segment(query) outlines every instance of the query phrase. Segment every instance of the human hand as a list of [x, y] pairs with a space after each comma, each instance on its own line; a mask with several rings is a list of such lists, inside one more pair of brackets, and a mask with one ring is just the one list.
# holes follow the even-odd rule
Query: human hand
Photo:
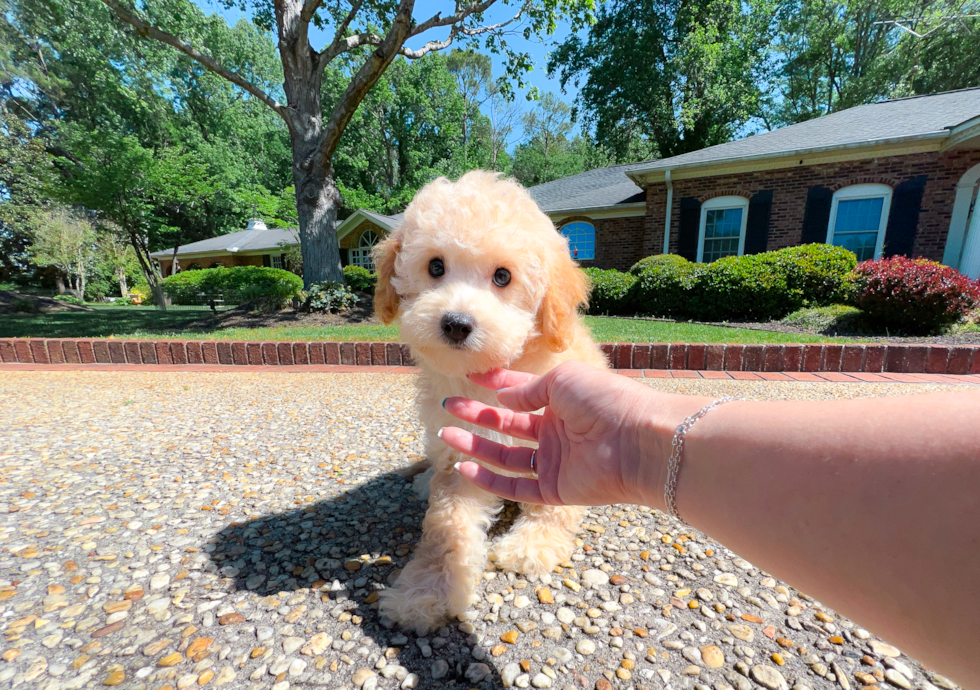
[[[569, 360], [541, 377], [502, 369], [468, 377], [482, 387], [497, 390], [498, 401], [508, 409], [494, 408], [466, 398], [455, 397], [445, 400], [445, 410], [461, 420], [528, 441], [538, 441], [535, 457], [536, 478], [503, 476], [470, 461], [460, 463], [457, 470], [480, 488], [505, 498], [522, 502], [561, 505], [601, 505], [625, 502], [661, 506], [662, 468], [669, 454], [671, 437], [678, 422], [703, 404], [703, 398], [663, 394], [626, 377]], [[505, 446], [455, 427], [446, 427], [440, 434], [447, 445], [478, 460], [511, 473], [531, 474], [532, 448]], [[543, 415], [526, 414], [544, 407]]]

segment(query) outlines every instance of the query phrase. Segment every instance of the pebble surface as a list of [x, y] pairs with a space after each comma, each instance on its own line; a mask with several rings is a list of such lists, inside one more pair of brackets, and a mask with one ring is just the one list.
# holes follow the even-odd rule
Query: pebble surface
[[[572, 558], [543, 580], [534, 582], [487, 566], [475, 606], [425, 639], [406, 633], [377, 616], [378, 592], [392, 582], [418, 542], [426, 503], [416, 500], [403, 470], [422, 457], [422, 431], [414, 411], [413, 375], [149, 372], [0, 372], [0, 634], [0, 686], [54, 690], [109, 687], [145, 690], [196, 688], [467, 688], [656, 689], [728, 690], [834, 688], [956, 688], [897, 649], [687, 526], [641, 505], [597, 508], [587, 514]], [[674, 392], [766, 398], [814, 399], [910, 394], [958, 387], [647, 379], [646, 384]], [[497, 539], [517, 514], [510, 505], [490, 534]]]

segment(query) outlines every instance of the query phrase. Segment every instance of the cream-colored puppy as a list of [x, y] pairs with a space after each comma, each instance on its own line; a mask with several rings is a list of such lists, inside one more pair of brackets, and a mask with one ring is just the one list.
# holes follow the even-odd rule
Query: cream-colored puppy
[[[413, 557], [392, 588], [383, 592], [380, 613], [423, 635], [468, 608], [486, 562], [486, 532], [500, 507], [500, 499], [469, 484], [453, 467], [462, 457], [438, 439], [438, 430], [447, 425], [466, 426], [445, 412], [440, 403], [449, 396], [463, 396], [495, 405], [494, 394], [469, 382], [465, 374], [504, 367], [541, 375], [569, 358], [605, 368], [606, 361], [577, 312], [588, 296], [588, 279], [569, 256], [568, 244], [522, 186], [493, 172], [473, 171], [454, 182], [441, 177], [420, 190], [405, 212], [404, 220], [373, 253], [378, 275], [374, 306], [383, 323], [400, 322], [401, 333], [422, 369], [418, 403], [426, 431], [427, 453], [433, 464], [423, 535]], [[523, 505], [522, 515], [494, 549], [498, 567], [539, 577], [570, 557], [582, 512], [580, 508]], [[469, 426], [470, 430], [512, 445], [514, 440]]]

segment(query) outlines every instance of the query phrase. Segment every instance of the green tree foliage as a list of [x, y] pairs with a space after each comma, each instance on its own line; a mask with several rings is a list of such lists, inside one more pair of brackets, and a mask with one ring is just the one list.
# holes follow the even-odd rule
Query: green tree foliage
[[571, 135], [574, 127], [571, 108], [551, 93], [544, 93], [534, 107], [523, 115], [522, 122], [526, 140], [516, 147], [513, 158], [512, 173], [522, 184], [529, 187], [619, 162], [614, 154], [599, 145], [587, 134]]
[[68, 278], [70, 287], [76, 298], [83, 300], [86, 292], [86, 280], [93, 270], [96, 259], [96, 233], [91, 221], [81, 213], [67, 208], [55, 208], [38, 213], [33, 222], [31, 245], [29, 251], [33, 262], [39, 266], [53, 266]]
[[769, 127], [790, 124], [883, 98], [933, 93], [980, 85], [980, 17], [958, 17], [977, 13], [977, 4], [970, 0], [924, 3], [907, 0], [848, 0], [844, 3], [825, 0], [783, 0], [778, 4], [776, 37], [773, 44], [774, 86], [765, 115]]
[[[523, 22], [523, 36], [554, 32], [559, 18], [568, 18], [575, 29], [591, 18], [592, 0], [568, 0], [558, 3], [547, 0], [499, 0], [500, 5], [514, 4], [512, 18], [489, 26], [483, 23], [485, 14], [498, 0], [475, 0], [469, 3], [447, 3], [429, 15], [415, 16], [415, 1], [349, 0], [326, 4], [319, 0], [223, 0], [223, 4], [249, 12], [259, 29], [275, 31], [282, 68], [284, 103], [279, 101], [279, 91], [252, 80], [246, 71], [187, 31], [182, 12], [186, 3], [175, 0], [136, 0], [101, 0], [119, 19], [144, 37], [171, 46], [215, 74], [231, 82], [280, 117], [289, 130], [305, 284], [342, 280], [336, 226], [342, 199], [334, 165], [342, 137], [363, 102], [399, 56], [414, 60], [457, 44], [481, 43], [485, 48], [508, 55], [508, 71], [517, 78], [531, 66], [528, 55], [507, 46], [508, 25]], [[334, 38], [318, 50], [310, 44], [310, 26], [330, 30]], [[425, 34], [432, 39], [419, 47], [409, 47], [410, 40]], [[326, 71], [344, 76], [329, 89]], [[388, 162], [396, 156], [386, 151]], [[391, 173], [387, 182], [395, 183]], [[161, 7], [159, 14], [150, 10]]]
[[569, 83], [581, 84], [580, 100], [586, 123], [595, 129], [596, 139], [619, 157], [624, 157], [639, 137], [664, 158], [728, 141], [758, 111], [772, 23], [771, 7], [766, 0], [697, 0], [693, 2], [641, 0], [611, 0], [599, 7], [597, 19], [585, 38], [572, 34], [551, 55], [548, 68], [558, 76], [563, 88]]

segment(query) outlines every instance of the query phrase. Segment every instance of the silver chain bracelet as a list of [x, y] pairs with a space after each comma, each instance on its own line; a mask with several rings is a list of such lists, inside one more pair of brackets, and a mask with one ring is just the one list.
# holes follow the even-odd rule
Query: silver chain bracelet
[[683, 457], [683, 451], [686, 434], [695, 423], [713, 409], [728, 402], [742, 400], [744, 398], [725, 396], [707, 405], [693, 415], [688, 417], [677, 427], [672, 440], [672, 451], [668, 463], [668, 475], [664, 489], [664, 501], [668, 514], [677, 519], [681, 519], [677, 509], [676, 499], [677, 493], [677, 485], [680, 467]]

